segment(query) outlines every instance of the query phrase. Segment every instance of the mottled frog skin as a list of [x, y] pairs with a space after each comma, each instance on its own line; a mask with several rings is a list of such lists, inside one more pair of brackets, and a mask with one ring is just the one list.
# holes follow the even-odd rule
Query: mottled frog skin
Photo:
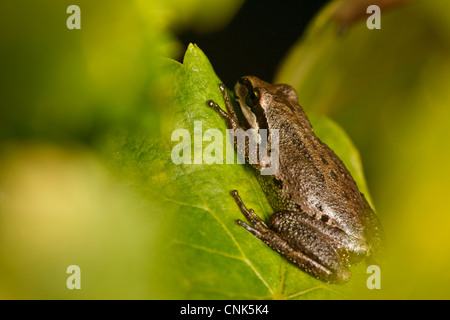
[[[218, 112], [232, 129], [266, 129], [270, 131], [278, 128], [279, 136], [279, 170], [273, 175], [257, 175], [262, 188], [275, 213], [270, 217], [268, 225], [251, 210], [246, 207], [235, 189], [231, 193], [250, 224], [237, 219], [237, 223], [306, 272], [317, 278], [330, 283], [343, 283], [348, 281], [352, 275], [348, 267], [370, 256], [376, 264], [382, 252], [382, 229], [376, 215], [361, 192], [344, 164], [332, 150], [315, 136], [313, 129], [305, 113], [298, 103], [297, 94], [293, 88], [286, 84], [275, 85], [265, 82], [253, 76], [241, 77], [235, 87], [235, 95], [241, 109], [235, 111], [230, 103], [227, 91], [223, 85], [219, 86], [224, 98], [228, 112], [223, 111], [214, 101], [208, 101], [208, 105]], [[259, 172], [263, 167], [261, 163], [251, 165]]]

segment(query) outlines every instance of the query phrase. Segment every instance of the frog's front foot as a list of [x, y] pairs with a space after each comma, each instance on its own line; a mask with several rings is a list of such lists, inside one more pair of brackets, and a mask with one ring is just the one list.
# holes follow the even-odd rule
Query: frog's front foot
[[219, 105], [212, 100], [208, 100], [206, 103], [208, 107], [212, 108], [214, 110], [226, 121], [228, 128], [236, 129], [240, 128], [238, 119], [231, 104], [226, 88], [224, 84], [219, 84], [219, 89], [223, 97], [227, 111], [222, 110]]

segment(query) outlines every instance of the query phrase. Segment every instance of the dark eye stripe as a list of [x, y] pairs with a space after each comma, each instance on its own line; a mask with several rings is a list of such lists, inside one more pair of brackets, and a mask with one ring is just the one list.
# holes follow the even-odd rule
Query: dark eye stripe
[[[267, 120], [265, 113], [263, 109], [260, 105], [259, 100], [255, 105], [251, 106], [247, 104], [250, 108], [253, 113], [255, 114], [258, 125], [260, 129], [268, 129], [268, 125]], [[241, 78], [240, 80], [239, 78], [239, 83], [246, 86], [248, 92], [248, 96], [255, 93], [253, 91], [258, 90], [259, 94], [256, 96], [261, 97], [259, 90], [253, 87], [251, 82], [246, 78]]]
[[262, 107], [258, 104], [253, 109], [254, 115], [255, 113], [257, 121], [260, 129], [268, 129], [268, 125], [266, 116], [264, 111]]
[[[260, 103], [260, 99], [253, 106], [249, 106], [252, 112], [255, 114], [258, 125], [260, 129], [268, 129], [268, 125], [267, 120], [265, 113], [265, 110], [261, 107]], [[252, 90], [249, 94], [249, 95], [253, 95], [260, 98], [262, 96], [261, 95], [258, 88]], [[256, 90], [256, 95], [255, 93]]]

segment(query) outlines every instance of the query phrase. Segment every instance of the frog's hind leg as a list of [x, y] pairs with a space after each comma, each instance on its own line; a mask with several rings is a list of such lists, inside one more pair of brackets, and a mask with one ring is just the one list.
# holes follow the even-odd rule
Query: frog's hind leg
[[260, 217], [254, 213], [253, 209], [247, 209], [239, 195], [237, 190], [232, 190], [231, 194], [237, 203], [242, 212], [247, 219], [251, 224], [253, 226], [250, 226], [244, 222], [238, 219], [236, 223], [244, 228], [253, 234], [256, 235], [269, 229]]
[[[341, 260], [339, 255], [323, 235], [306, 223], [297, 219], [292, 220], [287, 214], [299, 214], [283, 211], [276, 213], [271, 217], [271, 224], [270, 229], [252, 209], [247, 209], [237, 191], [235, 190], [230, 193], [237, 203], [250, 225], [240, 220], [236, 220], [237, 223], [274, 250], [285, 257], [300, 268], [310, 274], [324, 281], [332, 283], [345, 283], [350, 277], [350, 272], [347, 267]], [[272, 226], [273, 221], [283, 221], [285, 222], [276, 223]]]
[[[313, 224], [309, 216], [302, 212], [280, 211], [270, 217], [269, 228], [286, 242], [292, 250], [285, 256], [292, 262], [308, 272], [325, 281], [332, 283], [342, 283], [347, 282], [350, 278], [351, 274], [346, 261], [338, 250], [334, 247], [333, 242], [330, 238]], [[315, 262], [310, 267], [310, 261]]]

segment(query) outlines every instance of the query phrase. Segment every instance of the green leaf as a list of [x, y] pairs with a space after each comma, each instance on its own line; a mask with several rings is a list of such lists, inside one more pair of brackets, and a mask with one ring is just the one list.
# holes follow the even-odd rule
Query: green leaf
[[[225, 134], [226, 124], [206, 103], [210, 98], [224, 107], [223, 99], [218, 88], [220, 82], [207, 58], [197, 46], [189, 45], [182, 64], [172, 60], [166, 61], [166, 71], [172, 74], [169, 104], [164, 114], [160, 139], [138, 137], [131, 135], [125, 136], [120, 140], [114, 139], [119, 156], [114, 164], [126, 179], [154, 205], [162, 208], [163, 216], [154, 218], [160, 219], [158, 238], [152, 257], [158, 256], [153, 267], [152, 287], [158, 288], [158, 298], [215, 299], [238, 299], [249, 298], [262, 299], [339, 298], [351, 295], [355, 288], [365, 284], [365, 275], [360, 267], [354, 268], [354, 279], [348, 284], [339, 287], [326, 284], [308, 275], [292, 265], [263, 243], [235, 224], [235, 219], [244, 218], [229, 193], [236, 188], [247, 206], [254, 209], [265, 221], [273, 213], [250, 166], [238, 164], [174, 164], [171, 159], [172, 148], [180, 142], [170, 140], [173, 129], [187, 129], [191, 134], [193, 148], [194, 121], [201, 121], [203, 131], [216, 128]], [[339, 148], [336, 152], [341, 155], [360, 183], [364, 185], [358, 154], [344, 132], [329, 120], [317, 118], [313, 120], [321, 139]], [[210, 143], [203, 141], [203, 148]]]

